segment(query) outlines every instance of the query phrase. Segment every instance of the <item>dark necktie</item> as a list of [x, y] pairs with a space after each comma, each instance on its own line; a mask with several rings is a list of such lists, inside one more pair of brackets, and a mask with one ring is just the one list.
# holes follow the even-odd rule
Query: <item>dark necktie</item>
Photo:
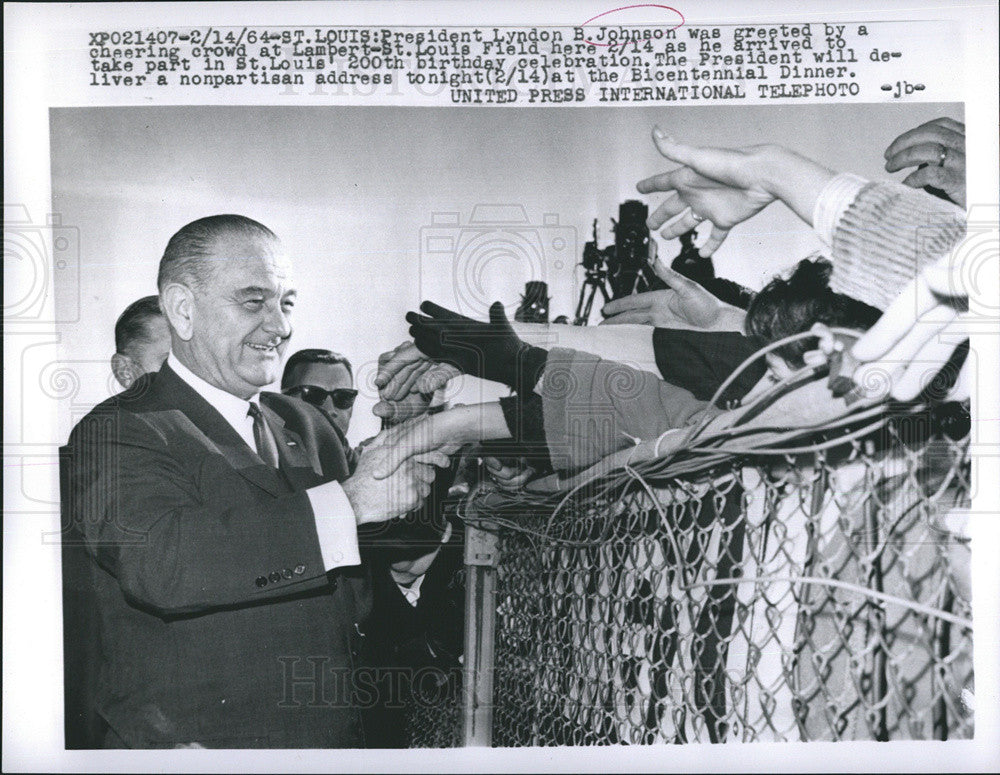
[[267, 464], [274, 468], [279, 468], [278, 453], [276, 443], [265, 421], [260, 407], [255, 403], [249, 403], [248, 415], [253, 418], [253, 433], [257, 451], [260, 458]]

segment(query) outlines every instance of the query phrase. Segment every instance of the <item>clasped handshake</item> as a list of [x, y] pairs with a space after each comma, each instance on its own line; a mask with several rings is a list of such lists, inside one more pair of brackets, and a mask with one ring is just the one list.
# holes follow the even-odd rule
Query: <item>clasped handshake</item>
[[499, 301], [490, 309], [490, 322], [477, 321], [425, 301], [420, 308], [422, 314], [411, 312], [407, 314], [412, 339], [381, 355], [375, 382], [381, 398], [373, 413], [396, 425], [381, 433], [363, 447], [359, 465], [376, 480], [415, 479], [421, 499], [426, 496], [434, 477], [433, 466], [446, 467], [449, 463], [449, 457], [465, 444], [488, 439], [509, 438], [510, 434], [498, 404], [461, 405], [439, 413], [428, 412], [434, 395], [452, 379], [465, 374], [501, 383], [519, 392], [529, 392], [544, 366], [547, 351], [527, 344], [512, 330]]

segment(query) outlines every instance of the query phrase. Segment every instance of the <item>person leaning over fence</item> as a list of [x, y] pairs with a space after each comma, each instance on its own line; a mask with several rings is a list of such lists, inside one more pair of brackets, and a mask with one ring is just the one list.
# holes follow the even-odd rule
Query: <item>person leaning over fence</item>
[[[609, 360], [621, 361], [643, 371], [659, 372], [665, 381], [690, 391], [699, 400], [708, 400], [733, 370], [756, 352], [757, 346], [743, 332], [746, 312], [721, 301], [696, 283], [659, 262], [654, 269], [672, 287], [661, 292], [655, 327], [625, 322], [600, 327], [536, 324], [513, 321], [509, 324], [516, 335], [529, 344], [550, 350], [556, 342], [569, 349], [584, 351]], [[404, 420], [423, 414], [435, 389], [461, 373], [455, 366], [428, 360], [409, 339], [380, 356], [376, 380], [382, 400], [373, 408], [376, 415], [392, 421]], [[765, 365], [754, 363], [727, 390], [723, 400], [738, 399], [752, 388], [764, 374]]]
[[[516, 393], [493, 404], [452, 409], [431, 422], [434, 437], [460, 442], [511, 437], [546, 449], [557, 472], [576, 471], [634, 444], [636, 440], [650, 441], [720, 412], [688, 391], [640, 370], [588, 353], [565, 348], [546, 350], [525, 344], [508, 324], [501, 303], [493, 304], [490, 323], [478, 323], [426, 301], [421, 307], [426, 315], [407, 314], [416, 347], [428, 357], [457, 364], [463, 372], [509, 385]], [[828, 289], [831, 266], [825, 261], [802, 260], [789, 278], [776, 278], [756, 296], [745, 318], [748, 337], [755, 349], [794, 334], [807, 332], [815, 323], [864, 331], [879, 318], [879, 310]], [[805, 366], [808, 358], [814, 362], [826, 357], [814, 350], [818, 340], [809, 338], [790, 343], [767, 355], [768, 371], [751, 394], [765, 389]], [[808, 414], [800, 418], [804, 425], [810, 420]]]
[[[746, 311], [724, 303], [695, 282], [676, 273], [660, 262], [654, 269], [672, 287], [662, 292], [656, 327], [624, 323], [600, 327], [553, 326], [511, 321], [510, 325], [516, 335], [529, 344], [551, 350], [555, 342], [571, 350], [580, 350], [610, 361], [624, 362], [646, 374], [641, 378], [654, 380], [657, 370], [670, 385], [683, 389], [701, 401], [709, 400], [725, 379], [759, 348], [742, 330]], [[375, 415], [398, 421], [422, 414], [434, 390], [462, 372], [450, 364], [430, 361], [410, 340], [381, 355], [377, 379], [381, 400], [374, 408]], [[487, 476], [502, 489], [518, 489], [538, 472], [551, 469], [544, 443], [535, 450], [521, 442], [494, 441], [483, 453]], [[727, 388], [719, 399], [727, 404], [742, 398], [763, 376], [767, 368], [762, 360], [751, 362]]]

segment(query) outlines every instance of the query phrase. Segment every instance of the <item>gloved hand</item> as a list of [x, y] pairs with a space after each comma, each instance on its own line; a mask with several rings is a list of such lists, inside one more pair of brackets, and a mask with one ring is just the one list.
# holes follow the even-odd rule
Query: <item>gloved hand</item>
[[409, 311], [405, 318], [411, 325], [409, 331], [417, 348], [430, 358], [451, 363], [467, 374], [507, 385], [522, 395], [530, 394], [544, 369], [548, 353], [545, 349], [529, 345], [518, 337], [507, 320], [502, 303], [498, 301], [490, 307], [490, 323], [479, 322], [425, 300], [419, 308], [425, 315]]

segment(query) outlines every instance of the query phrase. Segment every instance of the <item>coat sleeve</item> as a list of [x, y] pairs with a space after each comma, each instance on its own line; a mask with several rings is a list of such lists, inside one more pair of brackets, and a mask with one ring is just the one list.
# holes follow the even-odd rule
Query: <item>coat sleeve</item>
[[312, 509], [305, 491], [275, 496], [241, 481], [228, 488], [221, 482], [198, 481], [211, 472], [193, 470], [168, 448], [166, 440], [141, 417], [122, 410], [88, 415], [75, 427], [65, 451], [69, 470], [62, 495], [80, 525], [87, 549], [117, 581], [127, 599], [160, 615], [196, 612], [227, 606], [238, 606], [318, 588], [327, 584]]
[[544, 428], [550, 456], [557, 471], [575, 470], [592, 464], [608, 455], [633, 445], [636, 440], [654, 440], [667, 430], [684, 427], [701, 416], [708, 403], [695, 398], [691, 392], [664, 381], [654, 374], [584, 352], [554, 347], [550, 352], [540, 391], [543, 399]]

